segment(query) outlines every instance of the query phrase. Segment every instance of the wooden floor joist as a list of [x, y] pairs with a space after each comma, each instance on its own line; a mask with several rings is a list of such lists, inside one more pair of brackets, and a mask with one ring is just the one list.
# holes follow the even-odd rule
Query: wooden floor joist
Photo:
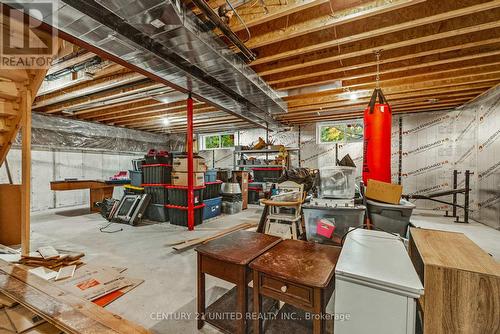
[[144, 334], [151, 333], [144, 328], [114, 314], [91, 302], [66, 292], [55, 285], [19, 267], [0, 260], [0, 291], [4, 294], [43, 318], [50, 323], [69, 334], [127, 334], [131, 333]]
[[[241, 22], [235, 14], [229, 21], [229, 26], [257, 55], [257, 59], [248, 65], [274, 89], [283, 93], [289, 112], [273, 116], [284, 123], [326, 120], [329, 116], [324, 111], [338, 112], [347, 110], [366, 102], [368, 91], [374, 88], [377, 66], [374, 52], [381, 50], [380, 73], [382, 88], [400, 112], [419, 110], [427, 105], [423, 98], [440, 100], [439, 106], [427, 106], [432, 110], [441, 107], [452, 107], [483, 92], [500, 80], [498, 71], [500, 50], [500, 0], [444, 0], [440, 1], [408, 0], [291, 0], [287, 1], [269, 0], [264, 3], [256, 1], [238, 3], [236, 10], [245, 23]], [[92, 46], [72, 39], [80, 48], [74, 47], [64, 54], [76, 55], [63, 58], [49, 72], [59, 71], [92, 58], [97, 55], [106, 61], [107, 66], [96, 71], [94, 78], [64, 83], [59, 90], [51, 90], [36, 99], [34, 111], [158, 133], [178, 133], [184, 130], [185, 101], [166, 104], [154, 98], [158, 89], [172, 90], [172, 84], [143, 71]], [[200, 97], [195, 103], [195, 121], [197, 131], [214, 131], [255, 125], [253, 120], [213, 107], [213, 103]], [[7, 81], [0, 80], [2, 95], [17, 95]], [[221, 0], [208, 0], [209, 5], [216, 10], [227, 2]], [[345, 94], [354, 91], [360, 95], [359, 101], [350, 101]], [[203, 19], [202, 15], [189, 0], [185, 0], [187, 6]], [[218, 112], [227, 113], [228, 117], [221, 116], [205, 117]], [[173, 119], [165, 126], [166, 116]]]

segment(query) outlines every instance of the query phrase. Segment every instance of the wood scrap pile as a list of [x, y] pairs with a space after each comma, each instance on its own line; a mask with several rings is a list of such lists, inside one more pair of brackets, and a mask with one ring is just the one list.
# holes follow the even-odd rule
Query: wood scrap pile
[[36, 334], [59, 334], [64, 332], [59, 329], [31, 311], [0, 292], [0, 333], [5, 334], [11, 333]]
[[[125, 272], [128, 268], [123, 268], [100, 266], [85, 264], [82, 260], [84, 253], [57, 249], [51, 246], [44, 246], [26, 256], [19, 255], [18, 260], [7, 261], [18, 265], [30, 273], [35, 275], [47, 281], [52, 282], [64, 290], [103, 307], [109, 304], [143, 283], [144, 280], [127, 277]], [[6, 253], [10, 256], [13, 253], [17, 254], [16, 250], [0, 247]]]
[[205, 243], [211, 240], [213, 240], [239, 230], [244, 230], [257, 227], [258, 223], [244, 223], [222, 230], [222, 231], [211, 236], [191, 239], [170, 244], [174, 250], [181, 251], [188, 249], [199, 244]]
[[[12, 265], [0, 259], [0, 292], [7, 302], [3, 310], [9, 313], [7, 321], [0, 314], [0, 334], [18, 333], [21, 329], [23, 334], [57, 334], [61, 333], [76, 334], [119, 333], [149, 334], [149, 331], [78, 296], [67, 292], [53, 283], [40, 278], [24, 270], [18, 265]], [[8, 311], [12, 308], [19, 307], [19, 309]], [[19, 314], [24, 316], [15, 318]]]
[[82, 258], [84, 257], [84, 253], [68, 251], [58, 250], [51, 246], [48, 246], [39, 248], [36, 252], [33, 252], [28, 255], [21, 255], [21, 259], [17, 263], [33, 267], [43, 267], [48, 268], [54, 270], [58, 270], [63, 267], [70, 266], [79, 266], [83, 264]]

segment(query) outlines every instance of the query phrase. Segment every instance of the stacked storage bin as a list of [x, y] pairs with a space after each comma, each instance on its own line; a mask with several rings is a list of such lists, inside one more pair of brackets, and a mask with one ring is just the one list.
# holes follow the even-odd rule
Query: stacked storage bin
[[255, 183], [249, 183], [248, 190], [248, 203], [251, 204], [259, 204], [260, 196], [261, 198], [261, 193], [263, 193], [263, 183], [253, 182]]
[[[187, 226], [188, 222], [188, 179], [189, 175], [187, 172], [187, 157], [184, 156], [174, 157], [172, 164], [172, 185], [166, 186], [169, 201], [167, 205], [170, 221], [171, 224], [183, 226]], [[193, 167], [195, 175], [194, 182], [194, 213], [195, 225], [201, 224], [203, 220], [203, 209], [205, 205], [203, 202], [205, 185], [204, 181], [206, 166], [203, 158], [196, 156], [193, 162]]]
[[165, 188], [171, 184], [172, 164], [172, 159], [168, 152], [162, 151], [158, 152], [154, 150], [150, 150], [145, 158], [145, 162], [142, 166], [143, 174], [143, 182], [144, 192], [152, 197], [150, 203], [146, 211], [146, 218], [154, 221], [165, 222], [169, 220], [168, 211], [165, 206], [168, 204], [168, 190]]
[[257, 182], [277, 182], [277, 181], [283, 173], [284, 169], [284, 167], [278, 166], [274, 167], [260, 167], [252, 168], [254, 179]]
[[203, 220], [213, 218], [219, 216], [221, 213], [222, 204], [221, 187], [223, 182], [217, 179], [217, 170], [208, 170], [205, 174], [205, 187], [204, 200], [203, 202], [205, 205], [203, 213]]

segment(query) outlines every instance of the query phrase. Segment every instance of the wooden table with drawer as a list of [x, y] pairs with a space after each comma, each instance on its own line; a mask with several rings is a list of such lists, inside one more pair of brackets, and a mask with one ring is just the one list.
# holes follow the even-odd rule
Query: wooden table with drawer
[[255, 232], [243, 231], [236, 231], [225, 236], [211, 241], [196, 248], [198, 255], [198, 303], [197, 307], [198, 311], [198, 329], [201, 329], [206, 321], [223, 330], [227, 331], [216, 323], [204, 318], [206, 309], [205, 294], [205, 273], [237, 285], [237, 306], [235, 311], [242, 315], [238, 320], [237, 333], [241, 334], [246, 333], [247, 324], [246, 320], [247, 316], [247, 286], [252, 278], [248, 264], [253, 260], [273, 247], [281, 242], [280, 238]]
[[324, 333], [325, 327], [324, 315], [326, 306], [334, 290], [334, 270], [341, 251], [340, 247], [331, 246], [295, 240], [285, 240], [280, 243], [259, 257], [250, 264], [250, 268], [253, 269], [254, 317], [254, 334], [262, 334], [262, 319], [260, 315], [263, 296], [277, 299], [313, 314], [313, 334]]

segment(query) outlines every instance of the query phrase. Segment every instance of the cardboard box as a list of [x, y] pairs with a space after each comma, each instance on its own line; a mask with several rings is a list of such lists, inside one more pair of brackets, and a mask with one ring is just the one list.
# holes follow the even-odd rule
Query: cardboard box
[[[173, 172], [172, 175], [172, 185], [179, 186], [188, 186], [188, 176], [189, 174], [185, 172]], [[204, 184], [204, 173], [195, 173], [194, 184], [194, 186], [203, 186]]]
[[[173, 171], [176, 172], [187, 172], [188, 170], [188, 159], [186, 158], [174, 158], [173, 161]], [[203, 158], [193, 158], [193, 171], [196, 172], [204, 172], [208, 169]]]
[[369, 179], [368, 182], [366, 192], [365, 194], [366, 198], [386, 203], [393, 204], [399, 204], [401, 199], [402, 191], [402, 186], [400, 185], [383, 182]]

